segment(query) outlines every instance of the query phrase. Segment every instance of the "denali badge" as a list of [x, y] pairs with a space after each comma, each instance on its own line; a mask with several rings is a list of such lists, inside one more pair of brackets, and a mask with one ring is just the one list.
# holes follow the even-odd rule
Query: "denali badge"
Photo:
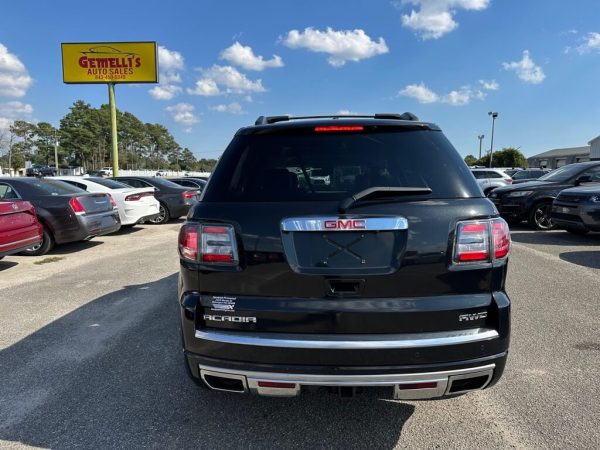
[[483, 312], [474, 313], [466, 314], [461, 314], [459, 317], [459, 322], [466, 321], [472, 321], [481, 319], [485, 319], [487, 316], [487, 312], [483, 311]]
[[204, 315], [203, 318], [208, 321], [226, 322], [239, 323], [257, 323], [256, 317], [236, 316], [209, 315]]

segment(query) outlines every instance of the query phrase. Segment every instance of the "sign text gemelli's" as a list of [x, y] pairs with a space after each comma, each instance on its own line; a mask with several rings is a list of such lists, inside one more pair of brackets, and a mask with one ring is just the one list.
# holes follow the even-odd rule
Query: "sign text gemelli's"
[[63, 79], [65, 83], [141, 83], [158, 82], [157, 75], [156, 46], [155, 42], [129, 42], [125, 43], [62, 43]]

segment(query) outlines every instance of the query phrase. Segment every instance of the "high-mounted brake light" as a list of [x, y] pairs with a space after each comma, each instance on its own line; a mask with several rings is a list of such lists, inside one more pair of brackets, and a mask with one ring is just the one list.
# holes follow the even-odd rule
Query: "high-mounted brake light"
[[510, 232], [507, 224], [501, 217], [496, 219], [458, 222], [455, 240], [454, 255], [454, 261], [459, 264], [466, 263], [488, 262], [505, 258], [508, 256], [510, 249]]
[[83, 205], [79, 200], [77, 197], [72, 197], [69, 201], [69, 205], [74, 213], [77, 215], [81, 215], [85, 214], [85, 209]]
[[363, 131], [365, 127], [361, 126], [349, 125], [351, 126], [321, 126], [315, 127], [314, 131], [317, 132], [333, 132], [356, 131]]

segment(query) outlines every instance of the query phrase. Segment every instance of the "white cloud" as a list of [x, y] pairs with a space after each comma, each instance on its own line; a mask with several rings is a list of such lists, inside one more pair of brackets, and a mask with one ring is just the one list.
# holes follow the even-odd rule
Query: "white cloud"
[[184, 69], [184, 59], [180, 52], [170, 50], [163, 46], [159, 46], [158, 51], [159, 80], [159, 84], [148, 91], [151, 96], [157, 100], [170, 100], [181, 93], [183, 89], [177, 84], [181, 83], [181, 76], [180, 71]]
[[172, 106], [167, 107], [166, 111], [170, 113], [174, 121], [181, 124], [189, 126], [199, 122], [199, 118], [194, 114], [195, 107], [188, 103], [179, 103]]
[[490, 0], [401, 0], [394, 3], [398, 9], [402, 9], [408, 4], [415, 5], [418, 9], [411, 8], [410, 14], [403, 14], [401, 18], [403, 26], [412, 29], [424, 39], [437, 39], [457, 28], [458, 24], [454, 19], [457, 10], [460, 9], [477, 11], [486, 9], [490, 5]]
[[500, 88], [499, 83], [495, 80], [479, 80], [479, 82], [482, 88], [486, 90], [490, 90], [495, 91], [499, 89]]
[[159, 68], [164, 71], [183, 70], [184, 66], [184, 59], [180, 52], [176, 51], [172, 51], [163, 46], [159, 46], [158, 51]]
[[244, 46], [236, 41], [234, 44], [221, 52], [220, 59], [225, 60], [234, 65], [239, 66], [247, 70], [261, 71], [267, 68], [279, 68], [284, 66], [281, 56], [273, 55], [272, 59], [264, 61], [263, 56], [255, 55], [251, 47], [249, 46]]
[[18, 101], [10, 101], [8, 102], [0, 103], [0, 130], [7, 130], [14, 121], [19, 119], [24, 120], [29, 120], [31, 115], [33, 112], [33, 107], [29, 104]]
[[474, 99], [483, 100], [487, 95], [481, 90], [467, 85], [443, 95], [440, 95], [426, 86], [422, 81], [420, 84], [414, 84], [408, 85], [398, 93], [398, 95], [413, 98], [422, 104], [443, 103], [455, 106], [463, 106], [468, 104]]
[[434, 103], [439, 100], [439, 96], [434, 92], [431, 89], [427, 88], [423, 82], [419, 84], [415, 84], [407, 85], [403, 90], [399, 91], [399, 95], [408, 97], [416, 99], [420, 103], [425, 104]]
[[214, 65], [207, 69], [199, 69], [202, 75], [201, 79], [197, 81], [193, 89], [188, 89], [187, 92], [192, 95], [211, 96], [223, 94], [244, 94], [250, 92], [265, 92], [261, 78], [253, 81], [248, 78], [232, 66], [226, 66]]
[[520, 79], [529, 84], [540, 84], [546, 77], [541, 67], [536, 65], [531, 58], [528, 50], [524, 50], [522, 59], [519, 61], [507, 63], [503, 63], [504, 70], [514, 71]]
[[240, 104], [236, 102], [233, 102], [229, 104], [219, 104], [214, 106], [210, 106], [209, 109], [210, 110], [222, 113], [241, 114], [245, 114]]
[[600, 33], [596, 32], [589, 32], [584, 39], [584, 43], [577, 47], [577, 51], [581, 54], [588, 53], [594, 51], [600, 51]]
[[22, 97], [26, 95], [27, 90], [34, 81], [29, 75], [26, 68], [17, 56], [9, 52], [6, 46], [0, 43], [0, 96], [15, 97]]
[[328, 60], [329, 64], [335, 67], [341, 67], [348, 61], [352, 61], [357, 62], [380, 54], [384, 54], [390, 52], [383, 38], [380, 37], [378, 41], [373, 41], [362, 29], [335, 31], [330, 27], [327, 27], [326, 31], [322, 31], [309, 27], [303, 31], [293, 30], [289, 31], [285, 37], [280, 38], [284, 45], [290, 48], [303, 48], [315, 52], [325, 53], [329, 55]]
[[182, 92], [182, 87], [172, 84], [163, 84], [161, 83], [148, 91], [153, 98], [157, 100], [170, 100]]

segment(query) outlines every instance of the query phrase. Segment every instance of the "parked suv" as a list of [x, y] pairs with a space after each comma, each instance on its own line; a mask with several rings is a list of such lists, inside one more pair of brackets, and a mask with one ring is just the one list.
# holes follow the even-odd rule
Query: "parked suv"
[[531, 181], [538, 179], [542, 176], [550, 172], [550, 169], [533, 168], [528, 169], [520, 170], [511, 175], [513, 181], [512, 184], [519, 184], [524, 182]]
[[[600, 184], [597, 183], [589, 186], [583, 186], [567, 189], [560, 192], [558, 196], [554, 201], [552, 211], [552, 220], [557, 226], [575, 234], [585, 234], [591, 231], [600, 231]], [[598, 181], [600, 181], [600, 176], [598, 176]]]
[[509, 300], [504, 287], [510, 240], [508, 226], [482, 193], [464, 162], [436, 125], [419, 121], [413, 114], [405, 113], [346, 118], [259, 117], [254, 126], [240, 129], [222, 156], [200, 200], [193, 208], [179, 233], [180, 274], [179, 291], [183, 344], [187, 371], [195, 382], [214, 390], [275, 396], [295, 396], [310, 387], [327, 386], [345, 396], [354, 394], [357, 387], [388, 386], [395, 399], [411, 399], [444, 397], [486, 388], [497, 382], [504, 370], [509, 344]]
[[512, 178], [501, 170], [491, 168], [487, 169], [479, 168], [472, 168], [471, 170], [482, 190], [486, 196], [494, 189], [498, 187], [510, 185], [512, 182]]
[[45, 176], [53, 176], [57, 175], [57, 171], [55, 167], [53, 167], [42, 165], [38, 165], [36, 164], [26, 169], [26, 176], [36, 176], [40, 177]]
[[532, 228], [542, 230], [549, 230], [555, 227], [551, 216], [552, 204], [558, 193], [564, 189], [600, 180], [600, 161], [571, 164], [561, 167], [533, 181], [495, 189], [488, 197], [496, 204], [501, 215], [510, 221], [516, 223], [527, 220]]

